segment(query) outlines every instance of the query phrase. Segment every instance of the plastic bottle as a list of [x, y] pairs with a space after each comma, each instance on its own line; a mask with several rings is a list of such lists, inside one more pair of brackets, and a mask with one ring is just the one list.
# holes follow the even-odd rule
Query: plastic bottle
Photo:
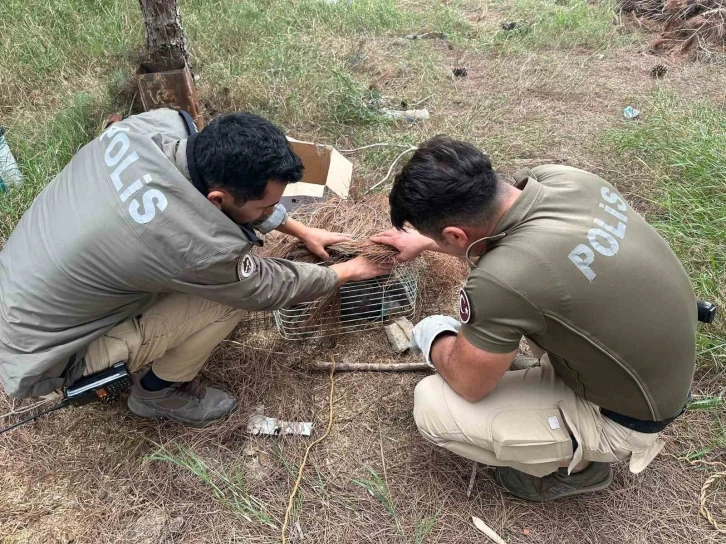
[[22, 175], [18, 165], [10, 149], [5, 136], [5, 131], [4, 127], [0, 127], [0, 192], [5, 192], [9, 187], [14, 186], [19, 187], [22, 183]]

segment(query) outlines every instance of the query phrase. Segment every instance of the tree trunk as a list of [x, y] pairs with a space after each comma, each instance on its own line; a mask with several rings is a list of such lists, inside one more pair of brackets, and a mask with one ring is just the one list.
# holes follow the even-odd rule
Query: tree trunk
[[146, 62], [142, 62], [142, 68], [150, 72], [155, 72], [180, 69], [185, 65], [189, 66], [190, 62], [179, 8], [177, 0], [139, 0], [145, 24], [147, 47]]

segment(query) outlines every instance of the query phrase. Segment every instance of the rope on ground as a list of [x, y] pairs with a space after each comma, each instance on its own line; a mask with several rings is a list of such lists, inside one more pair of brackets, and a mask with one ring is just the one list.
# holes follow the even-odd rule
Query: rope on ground
[[726, 527], [717, 521], [713, 516], [707, 506], [708, 494], [709, 489], [718, 479], [726, 479], [726, 464], [722, 462], [715, 462], [699, 460], [691, 460], [686, 458], [670, 455], [676, 460], [686, 462], [693, 466], [700, 465], [715, 467], [722, 469], [708, 477], [702, 486], [699, 496], [699, 512], [712, 526], [716, 531], [722, 534], [726, 534]]
[[406, 144], [399, 144], [384, 142], [380, 143], [376, 143], [357, 148], [349, 149], [344, 149], [338, 150], [342, 153], [352, 153], [376, 147], [405, 147], [407, 148], [398, 155], [390, 166], [385, 177], [365, 191], [364, 190], [364, 195], [369, 193], [381, 185], [389, 179], [397, 163], [403, 156], [412, 151], [415, 151], [419, 148]]
[[325, 433], [313, 442], [307, 447], [300, 465], [297, 477], [290, 495], [281, 532], [281, 536], [282, 544], [286, 544], [286, 534], [295, 497], [299, 488], [302, 478], [303, 472], [309, 453], [313, 447], [327, 438], [330, 433], [332, 426], [334, 412], [333, 403], [334, 383], [335, 361], [334, 357], [331, 357], [331, 364], [329, 377], [330, 381], [329, 404], [329, 415], [327, 427]]
[[388, 180], [392, 173], [396, 165], [401, 158], [408, 153], [412, 151], [416, 151], [418, 148], [414, 146], [411, 146], [396, 157], [393, 162], [390, 166], [388, 171], [385, 177], [365, 191], [364, 190], [364, 194], [368, 194]]

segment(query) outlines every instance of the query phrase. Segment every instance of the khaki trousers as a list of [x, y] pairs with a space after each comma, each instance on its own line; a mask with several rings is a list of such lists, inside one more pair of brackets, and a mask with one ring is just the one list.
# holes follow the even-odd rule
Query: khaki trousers
[[[468, 402], [453, 391], [439, 375], [431, 375], [417, 384], [414, 396], [414, 417], [419, 430], [426, 439], [461, 456], [492, 466], [507, 466], [540, 478], [564, 466], [570, 471], [582, 460], [605, 462], [630, 460], [629, 469], [635, 473], [642, 471], [664, 446], [657, 434], [638, 433], [602, 417], [597, 406], [579, 397], [558, 378], [546, 354], [540, 359], [518, 357], [513, 368], [530, 368], [507, 371], [495, 390], [478, 402]], [[576, 440], [577, 448], [573, 449], [572, 437]]]
[[201, 298], [179, 293], [168, 294], [138, 318], [132, 318], [116, 326], [89, 346], [84, 358], [85, 366], [84, 376], [107, 368], [120, 361], [126, 361], [130, 372], [136, 372], [151, 362], [154, 372], [161, 379], [176, 382], [184, 382], [194, 380], [215, 347], [230, 334], [244, 315], [244, 311]]

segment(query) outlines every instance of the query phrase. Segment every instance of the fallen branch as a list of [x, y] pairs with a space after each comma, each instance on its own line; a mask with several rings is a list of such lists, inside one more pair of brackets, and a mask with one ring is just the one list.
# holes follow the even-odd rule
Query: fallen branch
[[[393, 372], [426, 370], [430, 368], [425, 362], [411, 363], [350, 363], [342, 362], [335, 365], [335, 371], [371, 371], [375, 372], [386, 371]], [[322, 361], [312, 361], [309, 366], [313, 369], [329, 371], [332, 366], [332, 362]]]

